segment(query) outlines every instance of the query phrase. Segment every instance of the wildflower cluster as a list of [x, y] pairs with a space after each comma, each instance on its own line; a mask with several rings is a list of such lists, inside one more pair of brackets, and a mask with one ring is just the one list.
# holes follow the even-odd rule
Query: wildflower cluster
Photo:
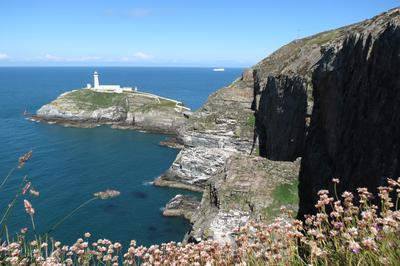
[[[87, 204], [96, 199], [109, 199], [120, 195], [120, 191], [110, 190], [95, 193], [94, 197], [81, 204], [52, 227], [45, 236], [34, 235], [36, 240], [29, 242], [26, 235], [28, 228], [23, 228], [13, 241], [6, 233], [6, 240], [0, 234], [0, 265], [145, 265], [171, 265], [175, 266], [192, 265], [315, 265], [400, 265], [400, 213], [399, 209], [400, 193], [400, 180], [388, 179], [388, 186], [378, 187], [379, 207], [372, 203], [373, 194], [365, 188], [358, 188], [356, 195], [347, 191], [338, 196], [336, 186], [341, 181], [336, 178], [332, 180], [334, 184], [334, 197], [330, 195], [328, 190], [318, 191], [319, 198], [315, 205], [318, 210], [316, 214], [306, 216], [304, 222], [293, 218], [290, 211], [282, 208], [282, 216], [275, 219], [273, 223], [267, 224], [252, 221], [232, 232], [233, 242], [223, 245], [215, 241], [209, 240], [187, 244], [172, 242], [148, 247], [140, 246], [133, 239], [125, 251], [120, 243], [104, 239], [90, 243], [91, 233], [86, 233], [71, 246], [67, 246], [51, 239], [49, 234], [73, 214]], [[18, 196], [25, 195], [28, 190], [33, 195], [40, 194], [31, 188], [31, 184], [24, 176], [19, 192], [7, 209], [0, 222], [5, 229], [8, 216]], [[34, 218], [35, 211], [30, 202], [25, 199], [24, 206], [27, 213], [31, 218], [33, 230], [35, 230]], [[31, 156], [31, 152], [20, 158], [18, 165], [22, 166]]]
[[[379, 194], [382, 204], [382, 210], [378, 212], [378, 207], [370, 203], [372, 195], [366, 188], [357, 189], [359, 201], [355, 204], [354, 200], [355, 196], [349, 192], [343, 192], [340, 198], [330, 197], [328, 191], [322, 190], [318, 193], [319, 199], [315, 206], [319, 209], [318, 214], [307, 216], [304, 222], [293, 219], [291, 213], [283, 209], [283, 215], [270, 224], [251, 222], [233, 232], [234, 240], [233, 245], [222, 245], [215, 241], [208, 240], [195, 244], [191, 243], [185, 244], [172, 242], [148, 247], [136, 246], [136, 241], [132, 240], [126, 252], [122, 252], [122, 247], [120, 243], [113, 243], [105, 238], [91, 244], [87, 241], [91, 234], [86, 233], [83, 238], [79, 239], [71, 246], [62, 246], [60, 242], [47, 242], [34, 241], [29, 244], [27, 249], [24, 236], [19, 236], [17, 241], [3, 243], [0, 249], [0, 263], [14, 265], [28, 265], [34, 263], [38, 265], [95, 265], [99, 264], [112, 265], [253, 265], [332, 265], [397, 265], [400, 261], [400, 212], [397, 208], [400, 194], [400, 179], [396, 181], [390, 178], [388, 187], [379, 187]], [[391, 192], [396, 192], [396, 202], [392, 201]], [[101, 192], [105, 197], [110, 192]]]

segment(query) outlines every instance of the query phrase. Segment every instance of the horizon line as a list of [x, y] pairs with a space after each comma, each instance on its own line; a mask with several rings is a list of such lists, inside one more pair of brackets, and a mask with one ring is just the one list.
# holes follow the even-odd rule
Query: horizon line
[[0, 68], [11, 68], [26, 67], [30, 67], [34, 68], [39, 67], [46, 67], [50, 68], [55, 67], [53, 68], [60, 67], [81, 67], [94, 68], [101, 67], [99, 68], [106, 67], [122, 67], [143, 68], [222, 68], [226, 69], [241, 68], [250, 68], [253, 66], [230, 66], [226, 67], [222, 66], [191, 66], [193, 65], [187, 66], [173, 66], [169, 65], [149, 66], [138, 66], [110, 65], [95, 65], [97, 66], [91, 65], [60, 65], [0, 65]]

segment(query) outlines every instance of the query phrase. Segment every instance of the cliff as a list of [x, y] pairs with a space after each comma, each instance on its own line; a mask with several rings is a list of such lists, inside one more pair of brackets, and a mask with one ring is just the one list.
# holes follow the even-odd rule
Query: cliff
[[[319, 190], [332, 188], [330, 184], [332, 178], [341, 177], [339, 193], [348, 190], [353, 191], [358, 187], [367, 187], [375, 192], [376, 186], [385, 184], [385, 177], [395, 177], [399, 175], [400, 144], [398, 138], [399, 134], [400, 48], [399, 31], [400, 9], [397, 8], [365, 21], [291, 42], [243, 73], [242, 77], [210, 96], [206, 104], [191, 116], [179, 132], [180, 139], [185, 146], [170, 169], [156, 181], [161, 185], [172, 185], [183, 184], [189, 188], [204, 189], [202, 202], [192, 217], [193, 229], [187, 239], [192, 242], [206, 237], [226, 241], [222, 236], [229, 235], [233, 227], [248, 219], [269, 220], [274, 214], [258, 211], [268, 206], [268, 202], [278, 197], [271, 191], [283, 184], [274, 180], [283, 180], [279, 170], [282, 165], [291, 169], [286, 177], [294, 181], [299, 175], [299, 218], [303, 218], [303, 214], [314, 212], [315, 196]], [[260, 162], [250, 156], [258, 154], [267, 158], [268, 167], [260, 166]], [[298, 157], [302, 157], [300, 171], [293, 170], [298, 166]], [[249, 215], [250, 209], [257, 210], [255, 216]], [[290, 197], [288, 192], [283, 197]]]
[[385, 177], [396, 177], [400, 174], [398, 162], [400, 153], [398, 138], [399, 130], [398, 121], [399, 117], [398, 106], [400, 83], [400, 59], [399, 55], [400, 43], [399, 33], [400, 17], [400, 9], [397, 8], [362, 22], [295, 41], [283, 47], [261, 62], [253, 68], [255, 80], [253, 106], [256, 112], [256, 125], [260, 148], [260, 154], [272, 160], [291, 161], [298, 157], [302, 157], [299, 181], [299, 194], [300, 200], [298, 217], [314, 212], [317, 192], [322, 189], [332, 189], [332, 178], [339, 177], [341, 181], [337, 191], [339, 195], [345, 190], [356, 192], [357, 187], [367, 187], [376, 194], [376, 186], [386, 185]]
[[400, 174], [400, 108], [400, 10], [397, 9], [373, 19], [363, 31], [350, 34], [341, 44], [328, 46], [312, 75], [315, 102], [311, 118], [310, 128], [306, 141], [301, 168], [299, 192], [300, 198], [300, 210], [299, 217], [306, 213], [314, 212], [314, 206], [316, 198], [312, 196], [321, 188], [332, 188], [331, 181], [332, 177], [339, 177], [338, 194], [346, 190], [355, 192], [358, 187], [366, 187], [377, 196], [377, 187], [387, 185], [386, 177], [397, 178]]
[[136, 92], [110, 93], [100, 92], [88, 89], [82, 89], [64, 93], [52, 102], [41, 107], [34, 118], [42, 121], [53, 122], [69, 126], [86, 127], [92, 127], [101, 124], [107, 124], [116, 127], [129, 128], [137, 130], [151, 131], [176, 134], [178, 130], [185, 122], [190, 112], [182, 106], [174, 101], [165, 99], [152, 95]]

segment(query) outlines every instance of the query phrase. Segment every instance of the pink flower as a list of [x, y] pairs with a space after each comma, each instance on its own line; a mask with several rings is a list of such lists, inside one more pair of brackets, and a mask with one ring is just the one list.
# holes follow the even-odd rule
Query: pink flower
[[30, 194], [37, 197], [41, 194], [39, 192], [31, 188], [30, 190]]
[[31, 185], [31, 182], [28, 182], [23, 189], [22, 193], [24, 196], [30, 187]]
[[360, 249], [361, 249], [360, 245], [356, 242], [354, 241], [350, 241], [349, 244], [349, 248], [352, 252], [356, 254], [359, 253]]
[[22, 168], [26, 161], [28, 161], [32, 156], [32, 150], [28, 152], [27, 153], [20, 157], [19, 156], [19, 161], [18, 168]]
[[35, 212], [35, 211], [31, 204], [28, 200], [24, 200], [24, 206], [27, 213], [28, 214], [31, 216], [33, 216]]

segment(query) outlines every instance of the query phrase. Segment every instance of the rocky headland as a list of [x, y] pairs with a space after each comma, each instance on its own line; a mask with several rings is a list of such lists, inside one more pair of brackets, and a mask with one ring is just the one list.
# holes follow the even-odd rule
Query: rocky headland
[[64, 93], [52, 102], [41, 107], [33, 118], [37, 120], [69, 126], [82, 127], [94, 127], [98, 125], [110, 125], [116, 128], [129, 129], [144, 131], [158, 132], [170, 134], [177, 134], [178, 129], [183, 125], [192, 112], [178, 102], [153, 95], [137, 92], [125, 92], [121, 93], [101, 92], [89, 89], [81, 89]]
[[[276, 216], [276, 209], [271, 202], [281, 199], [280, 205], [285, 205], [298, 213], [300, 220], [308, 213], [314, 213], [317, 192], [322, 189], [332, 189], [331, 181], [335, 176], [341, 179], [338, 193], [348, 190], [355, 192], [357, 187], [367, 187], [376, 194], [376, 187], [385, 184], [385, 177], [397, 177], [400, 173], [400, 146], [398, 137], [400, 133], [399, 121], [400, 65], [400, 9], [396, 8], [373, 18], [356, 24], [325, 32], [289, 43], [243, 73], [242, 77], [211, 95], [205, 105], [191, 116], [179, 131], [178, 137], [184, 146], [169, 170], [155, 181], [156, 185], [182, 187], [198, 191], [203, 190], [203, 196], [200, 206], [192, 216], [193, 229], [186, 237], [186, 241], [198, 241], [202, 239], [216, 239], [222, 242], [229, 242], [232, 229], [251, 219], [268, 220]], [[292, 188], [298, 185], [299, 189], [294, 192], [300, 198], [293, 197]]]

